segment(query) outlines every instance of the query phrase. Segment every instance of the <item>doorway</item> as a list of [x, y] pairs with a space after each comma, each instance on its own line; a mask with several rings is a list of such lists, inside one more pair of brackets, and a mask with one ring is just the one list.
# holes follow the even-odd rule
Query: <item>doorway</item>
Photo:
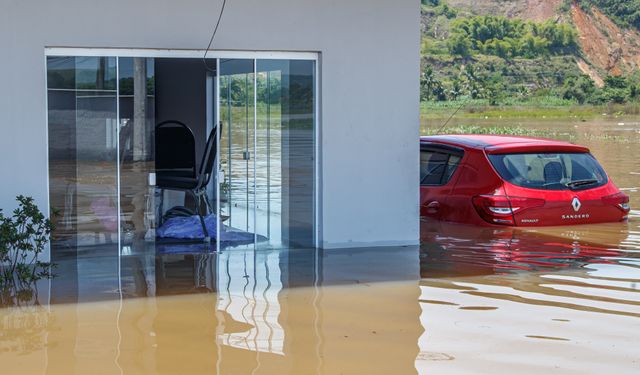
[[[158, 210], [159, 195], [155, 185], [156, 163], [155, 126], [169, 119], [178, 119], [187, 124], [195, 138], [196, 162], [194, 168], [198, 168], [207, 139], [213, 128], [219, 129], [215, 138], [217, 150], [211, 179], [206, 188], [208, 215], [214, 220], [215, 244], [212, 249], [223, 250], [239, 247], [260, 249], [316, 247], [316, 100], [316, 59], [306, 54], [247, 54], [217, 52], [203, 65], [200, 51], [173, 53], [169, 51], [90, 50], [66, 48], [47, 50], [47, 70], [50, 206], [56, 214], [57, 227], [51, 253], [118, 249], [119, 253], [158, 247], [155, 232], [167, 210]], [[185, 194], [161, 197], [167, 205], [189, 206], [194, 204]], [[226, 232], [250, 234], [253, 240], [243, 245], [224, 240]]]
[[219, 108], [223, 129], [220, 141], [220, 190], [218, 206], [229, 227], [236, 228], [255, 234], [254, 246], [259, 249], [315, 247], [315, 61], [300, 60], [226, 59], [220, 61]]

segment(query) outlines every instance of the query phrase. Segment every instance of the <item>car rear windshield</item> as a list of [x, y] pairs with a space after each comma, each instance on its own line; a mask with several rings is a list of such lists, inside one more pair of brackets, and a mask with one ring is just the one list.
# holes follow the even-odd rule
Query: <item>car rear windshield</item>
[[490, 154], [489, 159], [499, 174], [504, 180], [521, 187], [546, 190], [583, 190], [601, 186], [607, 183], [607, 176], [603, 169], [592, 155], [588, 153], [521, 153], [517, 154]]

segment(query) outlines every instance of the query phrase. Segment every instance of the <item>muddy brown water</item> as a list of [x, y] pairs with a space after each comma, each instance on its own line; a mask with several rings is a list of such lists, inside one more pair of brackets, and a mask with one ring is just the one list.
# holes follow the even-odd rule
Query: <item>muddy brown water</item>
[[20, 300], [3, 297], [3, 301], [17, 304], [0, 310], [0, 374], [281, 374], [542, 373], [591, 373], [640, 374], [640, 210], [640, 125], [627, 118], [588, 122], [528, 123], [590, 147], [617, 185], [631, 196], [632, 212], [629, 222], [586, 226], [530, 229], [485, 229], [433, 222], [421, 222], [421, 247], [322, 251], [227, 251], [220, 254], [193, 254], [195, 249], [159, 254], [126, 250], [119, 256], [80, 255], [60, 262], [56, 279], [38, 282], [33, 295]]

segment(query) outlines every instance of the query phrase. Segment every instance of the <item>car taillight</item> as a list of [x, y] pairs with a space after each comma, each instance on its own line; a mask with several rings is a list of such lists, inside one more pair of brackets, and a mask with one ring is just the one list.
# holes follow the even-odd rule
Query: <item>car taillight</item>
[[613, 205], [625, 212], [629, 212], [630, 208], [629, 201], [630, 201], [629, 196], [621, 192], [615, 194], [603, 197], [602, 200], [604, 204]]
[[486, 221], [493, 224], [506, 225], [514, 225], [514, 219], [513, 214], [531, 208], [544, 206], [545, 201], [541, 199], [518, 197], [509, 197], [501, 195], [481, 195], [473, 198], [473, 203], [479, 215]]

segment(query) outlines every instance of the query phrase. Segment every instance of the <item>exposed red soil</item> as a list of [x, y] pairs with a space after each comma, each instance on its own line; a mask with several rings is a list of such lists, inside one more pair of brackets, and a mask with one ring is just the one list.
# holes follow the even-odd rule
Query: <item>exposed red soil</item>
[[573, 21], [578, 31], [580, 45], [585, 55], [593, 66], [613, 75], [620, 75], [638, 69], [640, 65], [640, 33], [634, 30], [623, 30], [597, 9], [592, 9], [592, 15], [585, 12], [579, 7], [574, 5], [571, 12]]
[[596, 71], [585, 61], [581, 59], [580, 58], [577, 62], [579, 68], [582, 72], [584, 74], [589, 76], [594, 82], [596, 86], [601, 88], [605, 85], [604, 81], [597, 71]]

